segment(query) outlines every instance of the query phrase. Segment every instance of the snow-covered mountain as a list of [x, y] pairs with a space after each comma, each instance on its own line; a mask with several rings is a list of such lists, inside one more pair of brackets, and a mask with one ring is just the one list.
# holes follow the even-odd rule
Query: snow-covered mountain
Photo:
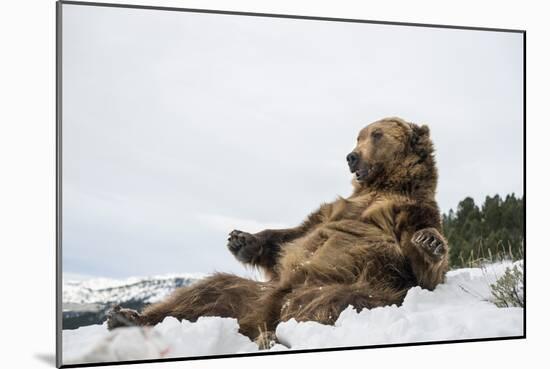
[[149, 277], [133, 277], [121, 280], [102, 278], [84, 278], [72, 275], [64, 275], [62, 292], [63, 300], [63, 329], [72, 329], [91, 324], [101, 324], [105, 319], [105, 315], [111, 306], [116, 304], [135, 309], [141, 309], [146, 305], [160, 300], [179, 287], [185, 286], [205, 276], [198, 274], [180, 274], [178, 275], [165, 275]]

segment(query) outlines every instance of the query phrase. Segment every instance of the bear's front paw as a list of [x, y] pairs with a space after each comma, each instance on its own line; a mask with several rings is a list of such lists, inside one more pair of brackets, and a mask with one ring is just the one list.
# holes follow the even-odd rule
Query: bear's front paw
[[261, 247], [259, 239], [255, 236], [249, 233], [237, 230], [233, 230], [229, 235], [228, 242], [228, 247], [231, 253], [240, 261], [244, 263], [248, 263], [254, 260], [261, 252]]
[[136, 311], [132, 309], [123, 308], [119, 305], [112, 307], [107, 314], [107, 326], [109, 330], [120, 327], [137, 326], [142, 325], [142, 316]]
[[443, 236], [434, 228], [426, 228], [418, 231], [414, 233], [411, 240], [413, 244], [425, 252], [427, 255], [436, 260], [441, 260], [446, 253], [448, 249], [447, 242]]

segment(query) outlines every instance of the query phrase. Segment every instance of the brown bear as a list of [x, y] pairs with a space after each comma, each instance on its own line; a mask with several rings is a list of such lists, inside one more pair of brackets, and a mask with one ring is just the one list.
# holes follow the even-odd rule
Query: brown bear
[[194, 321], [201, 316], [232, 317], [238, 319], [241, 333], [262, 344], [271, 337], [278, 323], [293, 318], [299, 321], [311, 320], [331, 325], [349, 304], [357, 310], [401, 303], [408, 289], [417, 285], [430, 290], [443, 281], [448, 267], [448, 245], [441, 232], [440, 213], [435, 198], [437, 175], [433, 146], [428, 127], [409, 123], [399, 118], [387, 118], [372, 123], [359, 132], [355, 149], [346, 157], [350, 170], [354, 174], [352, 195], [323, 205], [296, 228], [274, 230], [268, 229], [255, 234], [234, 230], [229, 234], [228, 249], [240, 262], [263, 269], [268, 277], [268, 281], [262, 282], [222, 273], [215, 274], [189, 286], [178, 289], [164, 301], [149, 306], [140, 313], [129, 309], [113, 308], [108, 317], [108, 329], [126, 325], [155, 325], [168, 316]]

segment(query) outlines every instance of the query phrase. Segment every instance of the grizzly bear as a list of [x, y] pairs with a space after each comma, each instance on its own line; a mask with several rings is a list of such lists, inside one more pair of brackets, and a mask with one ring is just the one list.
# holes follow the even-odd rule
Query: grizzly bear
[[441, 283], [448, 268], [448, 245], [442, 234], [440, 214], [435, 198], [437, 175], [433, 146], [427, 126], [409, 123], [399, 118], [387, 118], [372, 123], [359, 132], [356, 146], [346, 159], [350, 170], [354, 174], [352, 195], [323, 204], [295, 228], [273, 230], [269, 229], [253, 234], [234, 229], [228, 236], [228, 250], [242, 263], [261, 268], [268, 277], [268, 281], [257, 281], [223, 273], [217, 273], [191, 285], [178, 289], [162, 302], [148, 306], [140, 313], [117, 306], [108, 313], [108, 329], [126, 325], [155, 325], [168, 316], [194, 321], [201, 316], [233, 317], [238, 320], [241, 333], [264, 345], [266, 337], [272, 338], [277, 324], [293, 318], [299, 321], [315, 321], [325, 324], [333, 324], [340, 313], [350, 305], [357, 310], [401, 303], [409, 288], [416, 286], [431, 290]]

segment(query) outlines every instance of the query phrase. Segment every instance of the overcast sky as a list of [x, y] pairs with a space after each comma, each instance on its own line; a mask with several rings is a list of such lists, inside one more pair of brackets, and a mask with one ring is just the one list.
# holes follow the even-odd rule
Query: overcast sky
[[63, 5], [63, 267], [65, 272], [112, 277], [169, 273], [226, 271], [249, 274], [226, 250], [226, 235], [234, 228], [250, 231], [296, 225], [322, 202], [351, 194], [351, 186], [345, 156], [353, 148], [359, 128], [382, 117], [395, 116], [430, 126], [440, 173], [437, 199], [444, 212], [469, 195], [479, 203], [488, 195], [515, 193], [522, 196], [522, 98], [522, 34], [318, 21]]

